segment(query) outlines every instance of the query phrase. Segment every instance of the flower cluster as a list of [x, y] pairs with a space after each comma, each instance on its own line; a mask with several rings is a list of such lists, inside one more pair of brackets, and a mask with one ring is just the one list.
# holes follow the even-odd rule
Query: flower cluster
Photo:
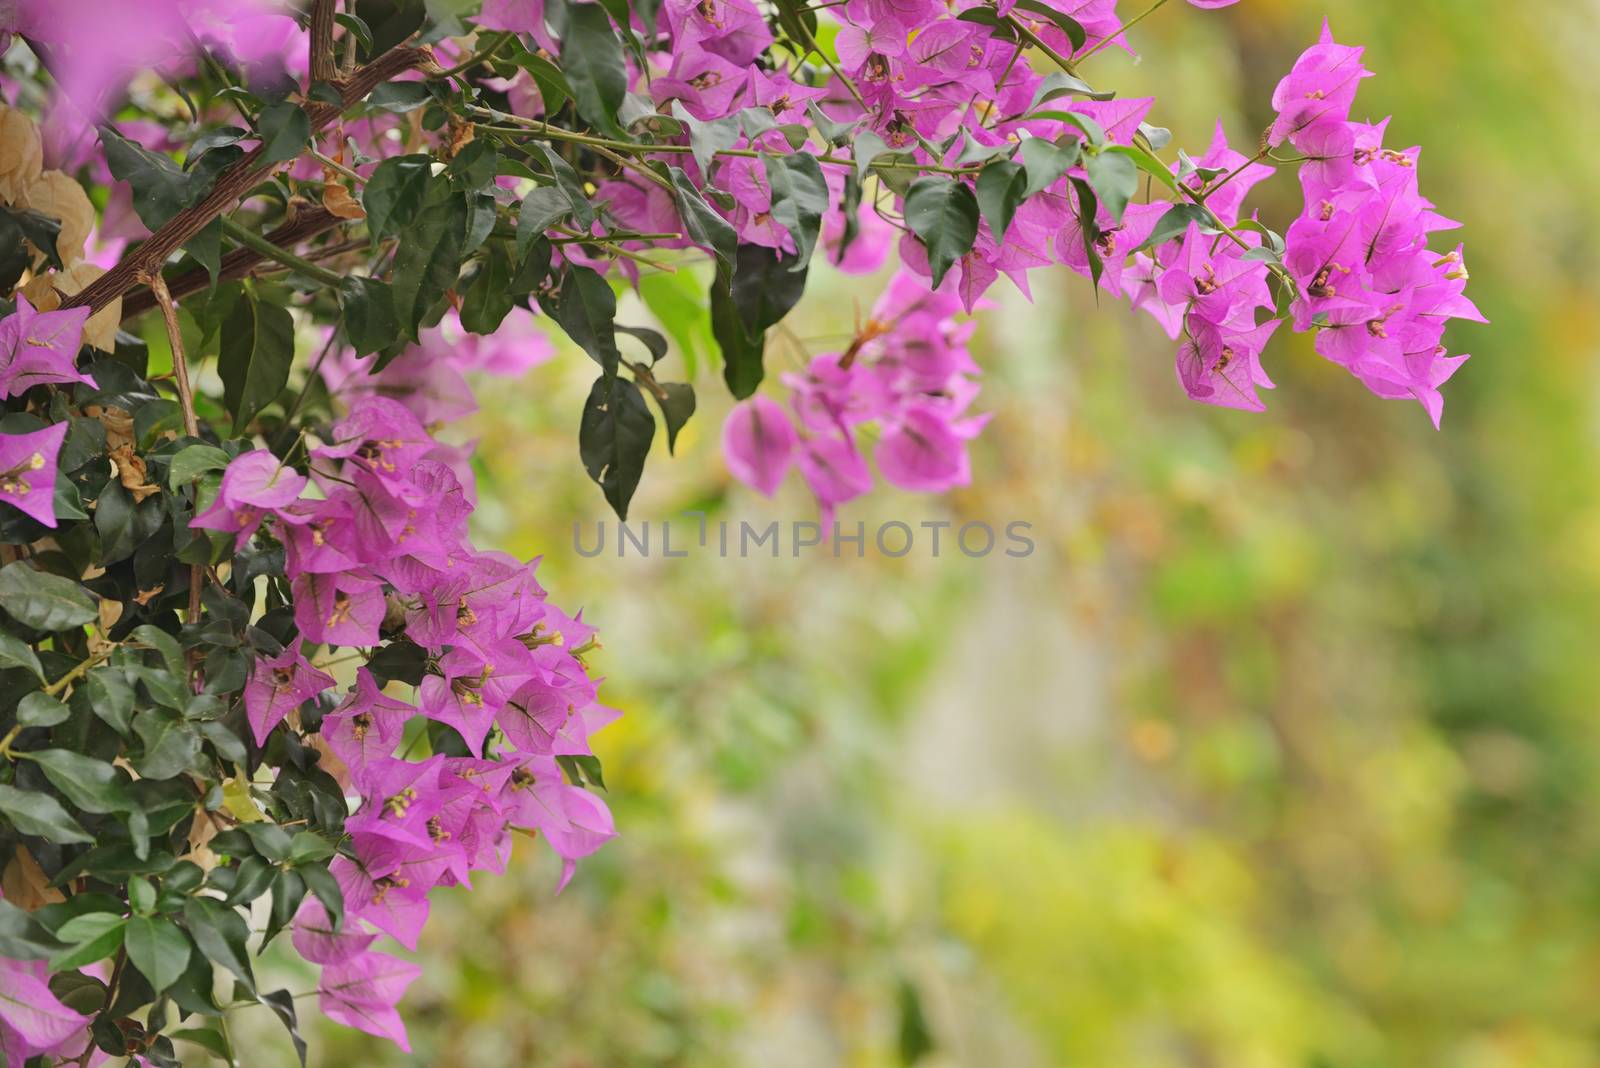
[[[439, 446], [408, 407], [386, 396], [360, 396], [311, 455], [308, 476], [263, 449], [243, 453], [227, 467], [216, 499], [191, 525], [229, 533], [242, 545], [269, 519], [283, 547], [299, 640], [313, 645], [413, 651], [420, 671], [414, 703], [390, 696], [365, 666], [338, 705], [320, 717], [320, 737], [360, 804], [345, 825], [352, 851], [331, 865], [343, 895], [347, 925], [333, 931], [322, 903], [309, 898], [296, 921], [295, 943], [305, 957], [329, 967], [321, 988], [328, 1013], [349, 1024], [405, 1040], [392, 1004], [405, 987], [403, 966], [369, 950], [359, 920], [415, 949], [432, 888], [468, 883], [472, 871], [503, 869], [512, 827], [538, 831], [564, 860], [563, 886], [576, 861], [615, 834], [605, 804], [566, 777], [561, 761], [591, 757], [588, 736], [616, 715], [600, 704], [581, 657], [594, 644], [593, 629], [549, 603], [530, 566], [472, 547], [465, 528], [470, 507], [455, 473], [436, 457]], [[257, 746], [288, 720], [337, 685], [333, 677], [312, 665], [297, 643], [257, 660], [243, 696], [248, 719]], [[419, 760], [400, 752], [408, 722], [419, 716], [437, 727], [426, 733], [432, 753]], [[370, 981], [379, 970], [393, 981]]]
[[817, 355], [804, 372], [784, 374], [794, 418], [773, 401], [760, 395], [736, 406], [723, 426], [724, 457], [733, 475], [770, 497], [792, 466], [798, 468], [829, 526], [836, 506], [869, 492], [873, 481], [857, 437], [860, 425], [874, 424], [878, 437], [872, 453], [885, 480], [905, 491], [939, 493], [971, 481], [967, 443], [979, 433], [987, 417], [965, 414], [977, 392], [977, 368], [966, 346], [975, 324], [957, 322], [961, 301], [950, 293], [929, 290], [915, 274], [898, 273], [847, 351]]
[[1350, 111], [1360, 80], [1371, 74], [1362, 67], [1362, 49], [1336, 43], [1325, 24], [1320, 41], [1301, 56], [1272, 96], [1277, 116], [1269, 135], [1274, 144], [1286, 141], [1306, 156], [1299, 172], [1305, 208], [1288, 230], [1284, 263], [1299, 285], [1301, 297], [1294, 310], [1295, 329], [1317, 328], [1316, 349], [1322, 356], [1346, 368], [1378, 396], [1419, 399], [1437, 427], [1443, 409], [1440, 387], [1468, 357], [1448, 355], [1441, 338], [1450, 318], [1487, 321], [1463, 292], [1468, 276], [1461, 246], [1442, 254], [1428, 250], [1428, 234], [1460, 225], [1439, 215], [1418, 191], [1418, 148], [1394, 149], [1383, 145], [1388, 119], [1374, 125], [1350, 121]]

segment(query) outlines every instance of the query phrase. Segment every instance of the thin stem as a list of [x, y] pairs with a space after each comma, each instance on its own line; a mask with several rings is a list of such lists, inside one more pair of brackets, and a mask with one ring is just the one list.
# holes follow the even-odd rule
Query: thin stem
[[51, 697], [56, 696], [62, 692], [73, 682], [84, 675], [91, 669], [110, 657], [113, 646], [109, 646], [94, 654], [74, 667], [55, 682], [45, 687], [43, 692]]
[[1245, 161], [1214, 184], [1210, 185], [1199, 191], [1198, 196], [1198, 202], [1202, 203], [1213, 194], [1225, 186], [1251, 166], [1257, 163], [1267, 155], [1269, 150], [1265, 149]]
[[1080, 62], [1099, 51], [1116, 38], [1154, 13], [1165, 5], [1169, 0], [1157, 0], [1152, 6], [1122, 25], [1117, 31], [1107, 36], [1085, 51], [1079, 58]]
[[224, 232], [236, 242], [321, 284], [336, 288], [340, 286], [343, 280], [341, 276], [274, 244], [229, 218], [223, 217], [221, 221]]
[[1074, 61], [1060, 54], [1035, 33], [1021, 20], [1013, 16], [1007, 16], [1007, 20], [1020, 36], [1042, 51], [1063, 70], [1069, 74], [1076, 75], [1076, 69]]
[[670, 265], [617, 245], [607, 239], [591, 236], [563, 226], [553, 226], [552, 229], [569, 237], [576, 238], [578, 243], [589, 244], [605, 249], [613, 254], [662, 271], [666, 273], [676, 273], [676, 269]]
[[[474, 124], [480, 129], [493, 133], [526, 135], [637, 155], [660, 154], [688, 155], [693, 153], [692, 146], [671, 144], [646, 144], [609, 139], [555, 127], [542, 122], [470, 105], [467, 110], [490, 117], [498, 122], [512, 123], [511, 127], [482, 123]], [[883, 160], [872, 163], [875, 168], [906, 170], [953, 175], [975, 175], [980, 168], [976, 166], [952, 167], [914, 161]], [[787, 155], [781, 152], [746, 149], [721, 149], [713, 153], [719, 157], [760, 159]], [[854, 168], [857, 163], [854, 159], [829, 155], [816, 155], [815, 159], [820, 163]]]
[[510, 32], [500, 32], [491, 36], [489, 44], [459, 63], [445, 70], [439, 77], [451, 77], [464, 72], [492, 57], [507, 43], [516, 35]]
[[[164, 319], [171, 352], [175, 382], [177, 387], [186, 435], [197, 439], [200, 433], [194, 402], [194, 396], [188, 374], [186, 356], [175, 304], [162, 274], [157, 270], [149, 272], [145, 280], [157, 302]], [[191, 565], [186, 623], [197, 624], [201, 613], [201, 596], [205, 575], [203, 565], [196, 563]], [[192, 650], [190, 658], [191, 670], [197, 661]]]
[[326, 155], [314, 148], [307, 148], [306, 153], [323, 166], [330, 169], [359, 184], [365, 184], [365, 180], [359, 173]]

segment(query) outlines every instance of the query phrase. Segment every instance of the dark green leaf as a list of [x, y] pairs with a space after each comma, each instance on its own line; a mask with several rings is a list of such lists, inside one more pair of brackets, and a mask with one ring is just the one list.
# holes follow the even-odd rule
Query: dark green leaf
[[59, 631], [84, 625], [98, 619], [95, 603], [79, 584], [69, 579], [37, 570], [25, 561], [15, 561], [0, 569], [0, 607], [25, 626], [44, 631]]
[[402, 231], [392, 276], [393, 303], [401, 330], [414, 339], [418, 336], [418, 327], [425, 315], [457, 282], [462, 257], [468, 240], [468, 203], [465, 195], [452, 189], [447, 179], [441, 176], [432, 181], [422, 208]]
[[1191, 223], [1198, 223], [1204, 226], [1209, 224], [1210, 214], [1203, 206], [1186, 202], [1172, 205], [1164, 215], [1158, 220], [1147, 239], [1134, 251], [1139, 251], [1158, 246], [1183, 236]]
[[0, 630], [0, 669], [9, 668], [23, 668], [41, 681], [45, 681], [45, 675], [37, 654], [28, 644], [11, 634]]
[[26, 727], [51, 727], [64, 721], [69, 717], [70, 713], [66, 705], [56, 698], [38, 690], [23, 697], [16, 709], [17, 724]]
[[144, 744], [144, 754], [133, 761], [134, 768], [142, 778], [152, 780], [170, 779], [188, 770], [199, 756], [201, 741], [194, 727], [173, 710], [166, 708], [154, 708], [142, 712], [134, 718], [134, 730]]
[[261, 1003], [268, 1005], [283, 1024], [288, 1031], [297, 1053], [301, 1068], [305, 1068], [307, 1045], [304, 1039], [299, 1035], [293, 997], [287, 989], [263, 994], [260, 997]]
[[610, 286], [599, 274], [587, 267], [569, 264], [563, 272], [560, 288], [547, 300], [541, 302], [572, 339], [602, 367], [608, 377], [615, 375], [621, 358], [615, 339], [616, 300]]
[[601, 487], [619, 518], [625, 520], [629, 503], [641, 477], [654, 434], [655, 422], [638, 388], [633, 382], [606, 373], [596, 380], [584, 408], [580, 428], [580, 455], [589, 474]]
[[294, 353], [294, 322], [287, 308], [268, 301], [258, 300], [253, 292], [249, 292], [235, 306], [222, 328], [218, 370], [225, 386], [225, 402], [234, 415], [233, 434], [243, 434], [253, 418], [277, 398], [287, 384]]
[[937, 288], [953, 264], [972, 249], [977, 234], [979, 211], [973, 190], [964, 183], [941, 177], [925, 177], [912, 184], [905, 200], [905, 220], [927, 249], [933, 284]]
[[180, 977], [189, 963], [191, 944], [184, 932], [169, 920], [159, 917], [133, 916], [127, 920], [124, 936], [124, 944], [129, 960], [149, 982], [158, 995]]
[[194, 896], [185, 901], [183, 912], [185, 924], [199, 949], [206, 958], [226, 968], [240, 979], [253, 995], [256, 988], [248, 952], [249, 926], [236, 910], [210, 897]]
[[397, 114], [407, 113], [428, 103], [433, 98], [426, 84], [419, 82], [391, 82], [378, 86], [367, 98], [368, 106]]
[[345, 335], [357, 354], [363, 356], [388, 348], [401, 338], [396, 317], [391, 286], [381, 281], [366, 277], [351, 275], [344, 278], [340, 288], [340, 294]]
[[584, 190], [582, 181], [569, 163], [548, 145], [535, 145], [546, 161], [556, 182], [556, 187], [565, 198], [581, 230], [588, 231], [595, 218], [593, 206]]
[[100, 133], [108, 165], [115, 179], [129, 183], [133, 193], [133, 206], [141, 221], [152, 231], [158, 229], [186, 206], [190, 195], [190, 179], [169, 158], [152, 152], [124, 138], [110, 126], [101, 126]]
[[425, 155], [415, 154], [389, 158], [378, 164], [362, 190], [362, 206], [366, 213], [368, 228], [375, 247], [383, 238], [402, 230], [420, 210], [432, 180], [432, 157]]
[[976, 181], [976, 197], [983, 217], [996, 241], [1002, 240], [1017, 209], [1025, 198], [1028, 177], [1023, 165], [1001, 159], [986, 165]]
[[43, 771], [50, 782], [81, 810], [94, 813], [128, 812], [133, 805], [124, 780], [113, 764], [64, 749], [53, 748], [31, 752], [30, 757]]
[[90, 672], [85, 678], [83, 686], [94, 714], [121, 735], [126, 735], [130, 727], [135, 695], [133, 688], [119, 670], [114, 668], [102, 668]]
[[571, 211], [570, 201], [561, 190], [550, 186], [537, 186], [523, 198], [519, 210], [516, 237], [516, 253], [519, 261], [526, 257], [529, 247], [548, 229]]
[[712, 252], [720, 263], [730, 271], [734, 269], [734, 256], [737, 244], [737, 233], [733, 226], [705, 201], [681, 168], [671, 167], [669, 172], [673, 186], [677, 209], [689, 238], [698, 245]]
[[1039, 138], [1026, 138], [1021, 145], [1021, 158], [1028, 177], [1023, 198], [1030, 197], [1050, 186], [1079, 161], [1081, 151], [1079, 142], [1074, 141], [1064, 148]]
[[799, 254], [789, 269], [796, 272], [804, 270], [808, 264], [820, 232], [821, 220], [829, 205], [829, 195], [826, 182], [816, 158], [808, 153], [798, 152], [789, 156], [763, 157], [766, 176], [772, 191], [771, 215], [789, 231]]
[[284, 100], [269, 105], [262, 109], [256, 124], [262, 140], [262, 162], [275, 163], [290, 160], [298, 156], [310, 139], [311, 129], [308, 117], [300, 107], [291, 102]]
[[590, 125], [612, 136], [624, 135], [615, 119], [627, 92], [627, 76], [622, 45], [604, 8], [597, 3], [571, 3], [566, 8], [566, 27], [562, 39], [561, 69], [565, 74], [579, 113]]
[[42, 837], [58, 844], [89, 843], [94, 841], [56, 799], [46, 794], [23, 790], [0, 783], [0, 813], [8, 817], [19, 833]]
[[1071, 46], [1070, 52], [1075, 53], [1083, 48], [1087, 40], [1086, 30], [1078, 21], [1050, 6], [1042, 0], [1017, 0], [1016, 9], [1046, 19], [1062, 30], [1068, 38]]
[[1133, 158], [1126, 154], [1111, 151], [1107, 149], [1087, 156], [1085, 164], [1089, 183], [1115, 222], [1120, 223], [1128, 204], [1138, 190], [1138, 169]]

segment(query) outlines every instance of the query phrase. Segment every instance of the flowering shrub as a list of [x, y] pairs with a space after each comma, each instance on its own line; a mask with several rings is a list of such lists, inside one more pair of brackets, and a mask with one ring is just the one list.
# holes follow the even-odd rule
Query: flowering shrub
[[[705, 297], [734, 408], [722, 436], [731, 473], [769, 495], [794, 466], [826, 515], [873, 486], [862, 429], [879, 475], [906, 490], [937, 493], [970, 479], [967, 443], [982, 430], [968, 316], [1002, 273], [1026, 291], [1031, 269], [1061, 263], [1152, 314], [1178, 343], [1177, 378], [1198, 401], [1259, 410], [1265, 342], [1284, 321], [1381, 396], [1417, 398], [1437, 424], [1441, 386], [1463, 359], [1440, 346], [1447, 319], [1474, 318], [1461, 251], [1429, 251], [1429, 234], [1450, 226], [1418, 192], [1416, 151], [1384, 148], [1384, 127], [1351, 119], [1362, 53], [1323, 34], [1277, 88], [1276, 121], [1247, 156], [1219, 133], [1203, 154], [1162, 161], [1170, 135], [1145, 121], [1154, 101], [1120, 99], [1083, 81], [1078, 67], [1102, 49], [1130, 47], [1114, 0], [1002, 0], [998, 3], [486, 0], [476, 12], [411, 0], [315, 0], [303, 11], [262, 0], [24, 0], [0, 8], [8, 51], [0, 125], [0, 611], [0, 1044], [10, 1064], [122, 1056], [172, 1064], [183, 1040], [231, 1057], [223, 1010], [262, 1003], [296, 1033], [295, 993], [258, 989], [250, 957], [282, 933], [322, 972], [315, 994], [331, 1018], [406, 1043], [396, 1004], [418, 969], [372, 946], [381, 932], [414, 949], [432, 891], [504, 866], [513, 830], [536, 832], [572, 868], [614, 834], [589, 736], [612, 718], [585, 663], [594, 629], [548, 602], [531, 565], [473, 547], [467, 528], [475, 497], [467, 449], [438, 441], [437, 428], [473, 410], [468, 373], [515, 374], [552, 353], [540, 317], [566, 333], [601, 369], [579, 419], [580, 460], [624, 517], [663, 417], [668, 450], [696, 409], [692, 384], [665, 380], [670, 344], [656, 329], [617, 322], [617, 287], [704, 254], [715, 267]], [[900, 268], [850, 344], [782, 377], [787, 405], [762, 393], [766, 337], [795, 305], [818, 256], [849, 272], [875, 272], [893, 251]], [[1297, 165], [1306, 208], [1282, 235], [1243, 209], [1249, 188], [1274, 173], [1267, 161]], [[150, 344], [120, 326], [158, 315]]]

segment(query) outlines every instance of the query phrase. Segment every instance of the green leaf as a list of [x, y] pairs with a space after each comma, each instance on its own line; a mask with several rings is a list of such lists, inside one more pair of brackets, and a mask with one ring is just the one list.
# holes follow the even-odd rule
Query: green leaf
[[1108, 145], [1102, 151], [1126, 157], [1133, 162], [1136, 167], [1149, 175], [1173, 193], [1182, 195], [1183, 191], [1170, 169], [1151, 153], [1136, 145]]
[[311, 129], [308, 117], [300, 107], [286, 100], [266, 106], [260, 113], [257, 125], [262, 141], [262, 162], [275, 163], [293, 159], [298, 156], [310, 139]]
[[95, 841], [56, 799], [47, 794], [22, 790], [0, 783], [0, 812], [10, 819], [16, 830], [23, 834], [41, 837], [58, 844], [89, 843]]
[[400, 331], [394, 308], [392, 289], [387, 283], [371, 278], [353, 275], [345, 277], [339, 288], [345, 334], [357, 355], [363, 356], [385, 349], [400, 339]]
[[1157, 221], [1149, 236], [1135, 251], [1140, 251], [1161, 245], [1167, 242], [1183, 236], [1191, 223], [1198, 223], [1204, 226], [1209, 226], [1211, 215], [1202, 205], [1185, 202], [1175, 204]]
[[572, 210], [570, 200], [560, 189], [549, 186], [537, 186], [523, 198], [519, 210], [516, 237], [516, 253], [519, 261], [526, 257], [529, 247], [547, 230]]
[[590, 268], [569, 264], [564, 271], [559, 289], [547, 300], [540, 301], [547, 311], [573, 340], [600, 365], [608, 377], [615, 375], [621, 360], [615, 337], [616, 299], [610, 285], [597, 273]]
[[462, 327], [470, 333], [484, 335], [494, 333], [515, 305], [511, 289], [511, 266], [503, 247], [491, 246], [488, 255], [484, 257], [463, 298], [459, 314]]
[[763, 156], [765, 173], [772, 192], [771, 214], [778, 223], [786, 228], [795, 242], [798, 256], [789, 269], [793, 271], [803, 271], [808, 264], [820, 233], [821, 221], [829, 206], [829, 193], [820, 165], [814, 156], [804, 152], [798, 152], [788, 156]]
[[723, 356], [725, 381], [736, 398], [742, 399], [752, 395], [764, 377], [763, 363], [765, 331], [780, 321], [802, 297], [808, 272], [790, 270], [794, 261], [762, 246], [742, 245], [736, 251], [736, 267], [731, 279], [723, 277], [721, 267], [710, 291], [711, 329]]
[[1020, 155], [1028, 177], [1023, 198], [1030, 197], [1049, 187], [1079, 161], [1081, 151], [1079, 142], [1074, 141], [1064, 148], [1041, 138], [1029, 138], [1022, 141]]
[[131, 718], [135, 697], [134, 689], [120, 671], [114, 668], [102, 668], [88, 673], [83, 682], [93, 713], [120, 735], [126, 735], [131, 725]]
[[1017, 0], [1016, 9], [1044, 18], [1060, 28], [1068, 38], [1071, 45], [1071, 53], [1075, 53], [1085, 47], [1087, 36], [1084, 27], [1075, 19], [1051, 7], [1042, 0]]
[[108, 482], [98, 497], [94, 517], [94, 526], [100, 537], [102, 562], [107, 564], [124, 560], [132, 556], [139, 546], [160, 528], [165, 513], [161, 501], [148, 499], [138, 503], [119, 482]]
[[33, 568], [29, 563], [18, 560], [0, 568], [0, 607], [22, 624], [37, 630], [53, 632], [82, 626], [98, 619], [96, 606], [90, 596], [77, 582]]
[[165, 990], [182, 975], [189, 962], [191, 951], [190, 940], [181, 929], [169, 920], [161, 917], [132, 916], [126, 923], [124, 941], [128, 959], [148, 981], [157, 994]]
[[172, 634], [153, 625], [143, 624], [134, 629], [130, 636], [138, 642], [157, 652], [167, 670], [176, 676], [182, 677], [186, 674], [188, 667], [182, 646]]
[[75, 970], [108, 957], [122, 945], [126, 920], [121, 915], [105, 912], [92, 912], [70, 919], [57, 930], [57, 937], [70, 946], [50, 956], [48, 967], [54, 972]]
[[151, 152], [124, 138], [109, 126], [100, 126], [99, 131], [109, 168], [116, 179], [129, 183], [133, 194], [133, 206], [141, 221], [152, 231], [157, 230], [185, 207], [189, 200], [190, 179], [167, 157]]
[[369, 94], [366, 102], [371, 107], [397, 114], [405, 114], [427, 104], [432, 98], [427, 85], [421, 82], [391, 82], [380, 85]]
[[36, 652], [26, 643], [12, 634], [0, 630], [0, 668], [20, 668], [28, 671], [42, 682], [47, 680]]
[[183, 246], [196, 262], [207, 269], [212, 287], [218, 283], [220, 273], [222, 250], [222, 227], [220, 218], [211, 221]]
[[414, 339], [418, 338], [418, 327], [426, 314], [458, 280], [461, 262], [468, 239], [468, 202], [465, 195], [452, 189], [447, 178], [440, 176], [433, 180], [422, 208], [401, 232], [391, 281], [394, 307], [401, 330]]
[[1109, 100], [1115, 97], [1115, 92], [1097, 92], [1085, 82], [1073, 75], [1058, 70], [1045, 77], [1038, 85], [1028, 110], [1036, 109], [1042, 104], [1064, 96], [1077, 95], [1097, 100]]
[[24, 696], [17, 706], [16, 713], [17, 723], [24, 727], [50, 727], [69, 719], [70, 713], [66, 705], [56, 698], [41, 691], [35, 691]]
[[558, 189], [566, 200], [580, 229], [587, 232], [595, 219], [594, 208], [584, 189], [582, 181], [571, 165], [548, 145], [539, 144], [535, 146], [541, 153], [551, 171]]
[[207, 958], [232, 972], [253, 995], [255, 991], [255, 981], [248, 954], [249, 926], [236, 910], [210, 897], [194, 896], [184, 903], [184, 921], [200, 952]]
[[260, 995], [260, 1002], [268, 1006], [280, 1020], [288, 1031], [299, 1058], [301, 1068], [305, 1068], [307, 1045], [299, 1033], [293, 998], [289, 990], [280, 990]]
[[620, 519], [626, 520], [628, 506], [640, 480], [655, 430], [655, 422], [637, 386], [632, 382], [611, 374], [603, 374], [595, 383], [585, 404], [580, 425], [579, 445], [581, 458], [588, 473], [600, 486]]
[[1092, 145], [1098, 146], [1104, 144], [1107, 136], [1104, 129], [1099, 123], [1085, 115], [1067, 110], [1046, 110], [1030, 112], [1023, 120], [1047, 119], [1069, 123], [1077, 128]]
[[561, 40], [561, 69], [565, 74], [579, 114], [592, 126], [612, 136], [624, 135], [615, 119], [627, 92], [627, 76], [622, 45], [604, 8], [597, 3], [571, 3], [566, 8], [566, 28]]
[[688, 235], [695, 244], [712, 252], [720, 264], [731, 271], [734, 267], [734, 257], [737, 244], [737, 233], [734, 227], [707, 203], [681, 168], [671, 166], [669, 173], [674, 190], [676, 206]]
[[858, 181], [864, 181], [875, 160], [885, 155], [903, 159], [906, 154], [892, 149], [879, 135], [870, 130], [862, 130], [856, 136], [852, 149], [853, 157]]
[[666, 423], [669, 455], [675, 454], [675, 444], [678, 433], [685, 426], [696, 410], [696, 396], [692, 385], [685, 383], [657, 383], [656, 389], [660, 392], [652, 391]]
[[64, 749], [54, 748], [30, 752], [30, 757], [41, 769], [48, 780], [78, 808], [86, 812], [102, 814], [128, 811], [134, 807], [125, 783], [113, 764]]
[[344, 922], [345, 909], [342, 891], [337, 881], [332, 875], [325, 864], [306, 864], [297, 869], [308, 887], [321, 903], [328, 914], [334, 930], [340, 928]]
[[427, 155], [413, 154], [389, 158], [378, 164], [362, 190], [362, 206], [366, 213], [369, 231], [374, 247], [384, 238], [402, 230], [420, 210], [432, 181], [433, 159]]
[[1025, 198], [1028, 176], [1024, 166], [1010, 161], [1002, 160], [987, 164], [980, 173], [976, 182], [976, 197], [983, 218], [997, 242], [1003, 239], [1018, 208]]
[[691, 152], [702, 175], [709, 175], [716, 153], [733, 148], [743, 133], [740, 115], [732, 115], [710, 120], [700, 120], [692, 118], [678, 101], [674, 101], [672, 109], [674, 117], [688, 127]]
[[173, 457], [169, 467], [167, 483], [172, 490], [177, 491], [191, 483], [202, 475], [212, 471], [224, 470], [230, 461], [227, 453], [213, 445], [199, 443], [186, 446]]
[[1133, 159], [1128, 155], [1107, 150], [1102, 150], [1087, 157], [1085, 164], [1089, 183], [1115, 222], [1120, 223], [1128, 204], [1138, 190], [1138, 169]]
[[231, 1065], [237, 1063], [238, 1059], [225, 1034], [217, 1027], [189, 1027], [185, 1028], [171, 1029], [164, 1032], [167, 1037], [177, 1041], [188, 1042], [199, 1046]]
[[142, 779], [163, 780], [172, 778], [191, 768], [200, 752], [201, 741], [194, 728], [176, 712], [167, 708], [154, 708], [140, 713], [134, 720], [134, 731], [144, 744], [144, 754], [132, 763]]
[[234, 413], [233, 434], [243, 434], [253, 418], [277, 398], [286, 387], [294, 354], [294, 325], [292, 316], [286, 308], [268, 301], [259, 300], [253, 292], [247, 292], [230, 313], [222, 328], [218, 370], [225, 386], [225, 404]]
[[919, 179], [911, 186], [905, 199], [904, 211], [906, 222], [927, 249], [934, 288], [941, 284], [951, 266], [972, 249], [977, 234], [979, 215], [978, 205], [972, 189], [965, 184], [948, 178], [931, 176]]

